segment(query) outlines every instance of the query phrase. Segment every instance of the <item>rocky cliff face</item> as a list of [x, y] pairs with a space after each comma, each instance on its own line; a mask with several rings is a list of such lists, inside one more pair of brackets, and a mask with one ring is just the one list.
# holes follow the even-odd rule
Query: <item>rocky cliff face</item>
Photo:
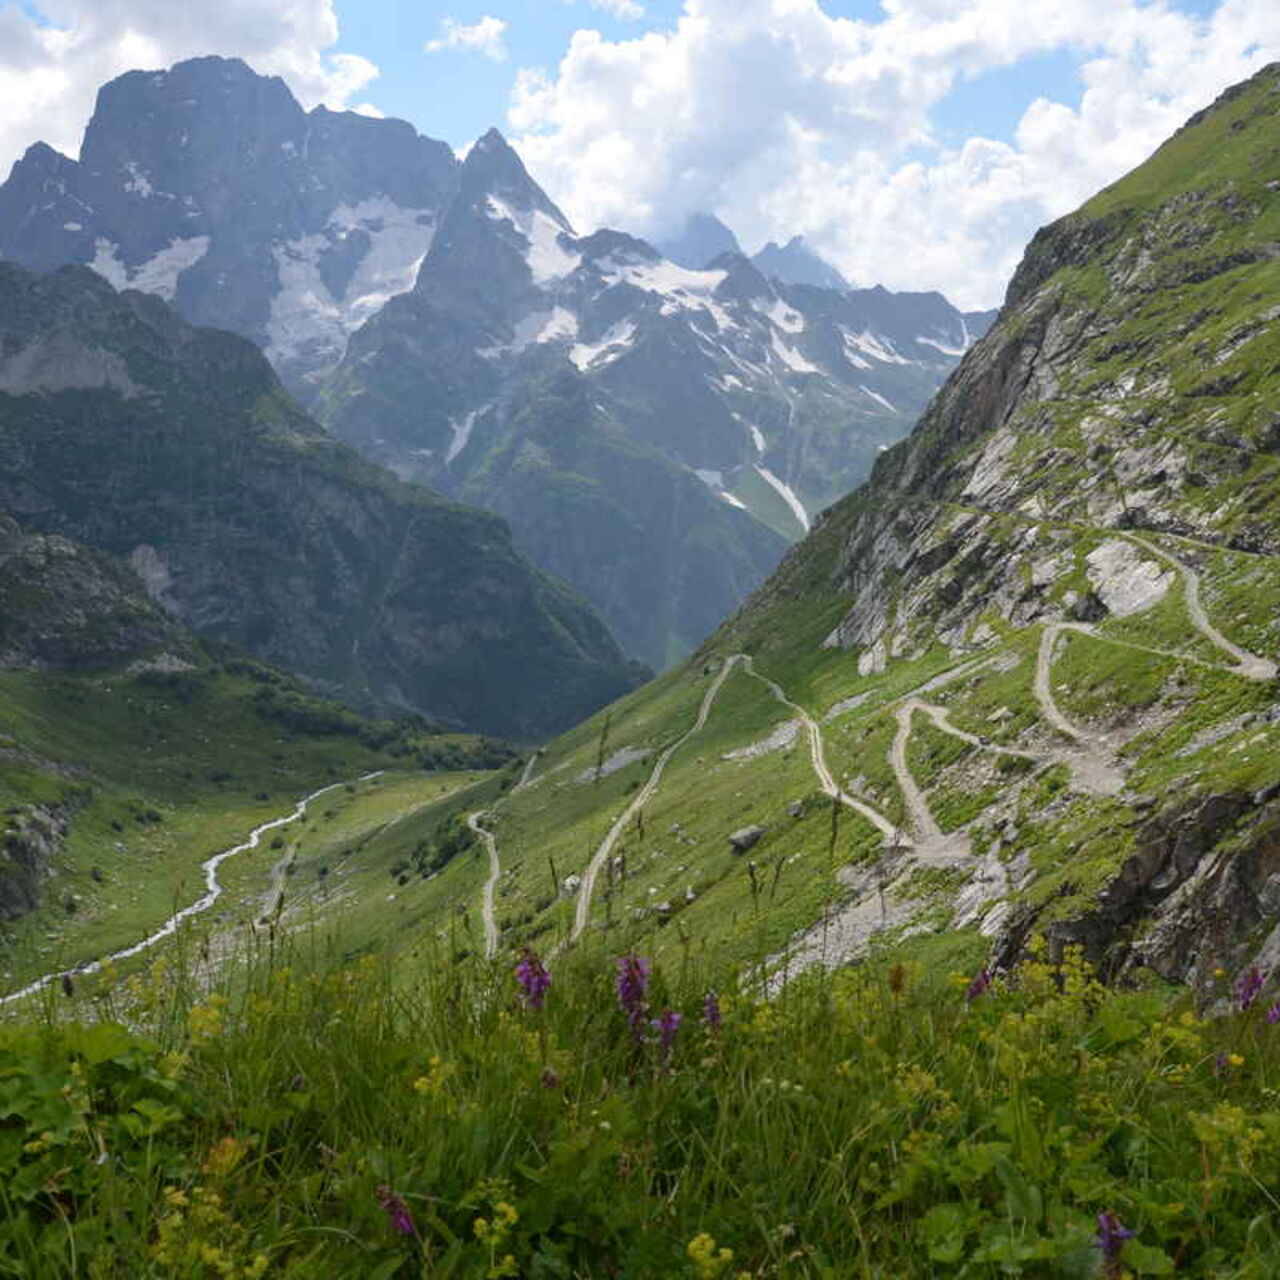
[[0, 513], [0, 669], [69, 670], [113, 667], [130, 661], [184, 663], [191, 649], [191, 637], [146, 595], [142, 581], [119, 562], [60, 536], [25, 533], [9, 516]]
[[41, 885], [52, 873], [54, 861], [62, 845], [68, 825], [68, 814], [62, 807], [27, 805], [13, 808], [0, 818], [0, 921], [13, 920], [33, 909], [39, 901]]
[[103, 87], [77, 163], [38, 143], [26, 153], [0, 191], [0, 255], [42, 272], [67, 263], [88, 264], [119, 288], [134, 287], [171, 301], [190, 322], [233, 330], [262, 346], [289, 386], [303, 392], [342, 357], [347, 336], [394, 294], [409, 288], [456, 184], [457, 162], [447, 145], [420, 136], [405, 122], [301, 108], [280, 79], [257, 76], [239, 60], [211, 57], [191, 60], [164, 72], [130, 72]]
[[1047, 565], [1045, 542], [1024, 533], [1029, 523], [1162, 532], [1270, 556], [1280, 550], [1280, 516], [1275, 501], [1280, 428], [1273, 363], [1279, 312], [1272, 291], [1280, 272], [1280, 222], [1270, 184], [1280, 186], [1280, 169], [1264, 142], [1277, 114], [1280, 77], [1271, 70], [1178, 134], [1142, 169], [1036, 236], [1012, 283], [1000, 322], [960, 365], [910, 438], [881, 459], [870, 483], [843, 511], [845, 545], [838, 573], [856, 603], [832, 639], [844, 646], [919, 646], [935, 636], [959, 641], [990, 606], [1004, 619], [1067, 618], [1086, 606], [1067, 582], [1067, 564]]
[[39, 533], [69, 536], [128, 560], [157, 604], [188, 627], [299, 672], [361, 704], [417, 711], [442, 721], [529, 737], [571, 722], [635, 680], [601, 621], [562, 585], [539, 574], [513, 550], [508, 529], [497, 517], [455, 506], [383, 473], [325, 435], [284, 393], [267, 363], [250, 344], [227, 333], [189, 328], [157, 299], [133, 292], [118, 295], [96, 273], [73, 267], [43, 277], [7, 266], [0, 269], [0, 504]]

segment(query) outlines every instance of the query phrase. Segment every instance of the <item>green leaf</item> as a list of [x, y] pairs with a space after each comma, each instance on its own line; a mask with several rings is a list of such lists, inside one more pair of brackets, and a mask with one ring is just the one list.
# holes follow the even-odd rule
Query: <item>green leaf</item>
[[952, 1263], [960, 1261], [964, 1257], [967, 1220], [964, 1208], [957, 1204], [940, 1204], [932, 1207], [921, 1220], [921, 1224], [930, 1259], [937, 1262]]
[[1122, 1261], [1139, 1275], [1161, 1276], [1174, 1274], [1174, 1264], [1171, 1258], [1158, 1247], [1146, 1245], [1134, 1238], [1125, 1243], [1121, 1256]]
[[996, 1172], [1005, 1188], [1007, 1205], [1011, 1218], [1038, 1225], [1043, 1216], [1043, 1198], [1039, 1187], [1024, 1177], [1018, 1168], [1003, 1158], [996, 1163]]

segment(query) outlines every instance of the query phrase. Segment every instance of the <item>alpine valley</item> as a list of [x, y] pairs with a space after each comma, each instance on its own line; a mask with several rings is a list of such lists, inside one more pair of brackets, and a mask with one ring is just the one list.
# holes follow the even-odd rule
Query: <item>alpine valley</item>
[[628, 655], [660, 670], [687, 653], [770, 572], [819, 511], [867, 475], [878, 451], [904, 435], [991, 313], [960, 314], [939, 295], [852, 289], [798, 244], [745, 259], [729, 231], [705, 243], [725, 252], [675, 263], [632, 236], [602, 230], [580, 239], [495, 130], [480, 140], [462, 161], [403, 122], [300, 108], [280, 79], [260, 77], [238, 60], [202, 57], [160, 73], [133, 72], [103, 87], [77, 163], [41, 144], [31, 147], [0, 191], [0, 256], [41, 272], [62, 264], [87, 264], [113, 284], [165, 298], [191, 323], [229, 329], [260, 345], [288, 388], [337, 436], [401, 476], [506, 517], [521, 551], [577, 589], [596, 607]]
[[[202, 59], [104, 88], [79, 163], [34, 147], [0, 197], [0, 363], [0, 784], [0, 938], [0, 1261], [13, 1275], [607, 1277], [1263, 1277], [1280, 1274], [1280, 1121], [1280, 63], [1225, 92], [1135, 170], [1032, 239], [994, 322], [930, 296], [853, 289], [799, 239], [746, 257], [728, 227], [702, 213], [657, 248], [617, 230], [578, 235], [495, 131], [459, 160], [402, 124], [299, 110], [282, 86], [230, 61]], [[646, 684], [625, 650], [661, 670]]]

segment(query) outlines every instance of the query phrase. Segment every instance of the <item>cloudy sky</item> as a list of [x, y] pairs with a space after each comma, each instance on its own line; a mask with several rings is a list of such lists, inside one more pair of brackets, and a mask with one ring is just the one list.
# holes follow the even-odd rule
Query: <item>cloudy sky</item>
[[496, 122], [581, 232], [603, 224], [658, 237], [694, 210], [714, 211], [735, 229], [748, 249], [801, 232], [856, 283], [942, 290], [963, 307], [994, 305], [1030, 233], [1141, 161], [1173, 129], [1227, 86], [1280, 56], [1280, 4], [1275, 0], [445, 0], [221, 0], [198, 11], [170, 0], [0, 0], [0, 173], [37, 138], [74, 155], [98, 84], [128, 69], [158, 67], [203, 52], [239, 55], [260, 71], [281, 74], [303, 102], [400, 116], [460, 149]]

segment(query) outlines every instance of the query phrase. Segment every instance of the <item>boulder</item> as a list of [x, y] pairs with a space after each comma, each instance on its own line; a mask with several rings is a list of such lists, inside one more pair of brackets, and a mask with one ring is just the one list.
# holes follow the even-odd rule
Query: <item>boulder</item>
[[738, 830], [729, 835], [728, 839], [735, 852], [741, 854], [753, 848], [765, 834], [765, 828], [757, 825], [751, 825]]

